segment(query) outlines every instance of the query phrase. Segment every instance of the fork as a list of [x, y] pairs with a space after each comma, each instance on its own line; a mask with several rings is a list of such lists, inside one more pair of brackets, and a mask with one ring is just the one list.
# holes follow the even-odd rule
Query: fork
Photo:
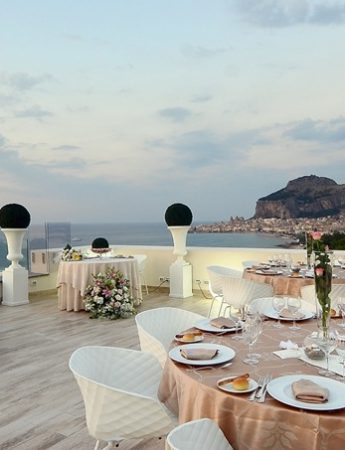
[[263, 403], [265, 400], [267, 391], [267, 387], [268, 383], [272, 380], [272, 376], [270, 375], [268, 376], [267, 377], [266, 382], [263, 388], [261, 395], [257, 400], [258, 403]]
[[254, 401], [258, 393], [262, 388], [264, 380], [264, 378], [262, 375], [258, 380], [258, 385], [254, 391], [249, 397], [250, 402], [251, 401]]

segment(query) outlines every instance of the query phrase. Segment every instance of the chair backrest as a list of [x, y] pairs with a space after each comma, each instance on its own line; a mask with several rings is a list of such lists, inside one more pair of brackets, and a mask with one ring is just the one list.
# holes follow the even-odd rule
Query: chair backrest
[[272, 285], [264, 283], [257, 282], [241, 278], [236, 278], [224, 276], [222, 279], [222, 284], [223, 298], [224, 302], [236, 308], [238, 308], [250, 303], [252, 301], [257, 298], [272, 297], [274, 292]]
[[209, 291], [213, 297], [218, 296], [222, 296], [222, 276], [229, 276], [234, 277], [241, 278], [244, 272], [229, 267], [216, 265], [206, 267], [208, 275], [209, 281]]
[[242, 261], [242, 264], [243, 268], [251, 268], [251, 267], [259, 264], [259, 262], [254, 260], [244, 260], [246, 261]]
[[213, 420], [206, 418], [184, 423], [177, 427], [170, 432], [167, 437], [167, 447], [171, 450], [232, 450], [232, 447], [226, 439], [223, 433], [217, 424]]
[[142, 351], [153, 353], [158, 359], [163, 367], [164, 365], [171, 342], [176, 334], [194, 326], [197, 321], [205, 318], [204, 316], [188, 311], [177, 308], [165, 307], [141, 312], [135, 316], [140, 345]]
[[[315, 286], [316, 285], [312, 284], [301, 287], [300, 291], [301, 291], [301, 298], [316, 306], [316, 301]], [[330, 293], [331, 303], [332, 305], [336, 305], [337, 299], [337, 298], [341, 297], [345, 297], [345, 284], [337, 284], [333, 283], [332, 285], [332, 289]]]
[[161, 376], [161, 367], [158, 361], [153, 355], [135, 350], [112, 347], [89, 346], [77, 349], [70, 357], [69, 366], [75, 377], [81, 391], [85, 406], [87, 427], [90, 435], [99, 440], [112, 441], [119, 441], [125, 438], [137, 438], [147, 436], [162, 436], [162, 430], [168, 431], [173, 425], [172, 417], [157, 399], [157, 391]]

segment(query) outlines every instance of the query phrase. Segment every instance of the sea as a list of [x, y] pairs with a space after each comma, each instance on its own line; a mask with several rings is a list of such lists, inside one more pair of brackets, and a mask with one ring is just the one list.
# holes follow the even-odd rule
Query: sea
[[[40, 225], [30, 225], [28, 232], [23, 244], [23, 254], [24, 258], [21, 264], [27, 265], [29, 249], [46, 248], [63, 248], [67, 243], [75, 248], [90, 245], [95, 238], [100, 237], [106, 238], [110, 245], [172, 246], [173, 242], [171, 234], [165, 223], [103, 223], [81, 224], [65, 222], [59, 222]], [[272, 248], [285, 246], [287, 240], [279, 236], [261, 233], [198, 233], [192, 232], [187, 235], [187, 246], [194, 247], [257, 248]], [[7, 252], [6, 240], [4, 234], [0, 232], [0, 269], [10, 265], [6, 258]], [[199, 223], [193, 223], [196, 227]]]

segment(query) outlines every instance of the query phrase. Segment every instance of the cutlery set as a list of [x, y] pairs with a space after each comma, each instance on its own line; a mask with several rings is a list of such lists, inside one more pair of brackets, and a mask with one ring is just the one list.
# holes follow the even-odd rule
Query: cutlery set
[[267, 387], [268, 383], [272, 380], [272, 376], [271, 375], [267, 375], [259, 378], [258, 382], [258, 386], [256, 390], [250, 395], [249, 399], [250, 401], [254, 401], [259, 403], [263, 403], [265, 400], [267, 391]]

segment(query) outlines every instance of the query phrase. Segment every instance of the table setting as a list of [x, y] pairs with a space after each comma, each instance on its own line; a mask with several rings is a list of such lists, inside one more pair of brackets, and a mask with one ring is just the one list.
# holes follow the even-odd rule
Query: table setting
[[[324, 346], [322, 359], [311, 359], [305, 351], [311, 335], [317, 332], [317, 320], [312, 312], [302, 310], [303, 317], [280, 317], [281, 328], [274, 327], [280, 318], [272, 303], [261, 315], [249, 314], [241, 325], [241, 331], [219, 334], [219, 329], [210, 329], [210, 320], [200, 325], [205, 329], [202, 342], [180, 344], [174, 340], [164, 371], [159, 392], [160, 399], [179, 416], [181, 422], [203, 417], [216, 418], [223, 431], [235, 449], [266, 448], [267, 437], [274, 435], [276, 440], [268, 448], [289, 448], [297, 442], [299, 448], [323, 449], [325, 445], [331, 445], [333, 450], [342, 448], [345, 441], [345, 330], [341, 327], [342, 321], [339, 317], [332, 319], [332, 329], [338, 329], [339, 352], [330, 347], [328, 357]], [[282, 434], [287, 422], [292, 435], [282, 444]], [[204, 349], [214, 351], [214, 356], [205, 355], [205, 359], [190, 359], [200, 357]], [[250, 433], [250, 427], [259, 426], [257, 434]], [[251, 330], [256, 328], [262, 330], [250, 338]], [[298, 329], [290, 329], [294, 322], [298, 323]], [[328, 371], [330, 375], [321, 375], [318, 371]], [[235, 334], [240, 334], [243, 339], [233, 339]], [[194, 356], [188, 353], [195, 348]], [[199, 330], [200, 322], [193, 330]], [[253, 326], [254, 319], [259, 325]], [[187, 351], [181, 353], [181, 347]]]

